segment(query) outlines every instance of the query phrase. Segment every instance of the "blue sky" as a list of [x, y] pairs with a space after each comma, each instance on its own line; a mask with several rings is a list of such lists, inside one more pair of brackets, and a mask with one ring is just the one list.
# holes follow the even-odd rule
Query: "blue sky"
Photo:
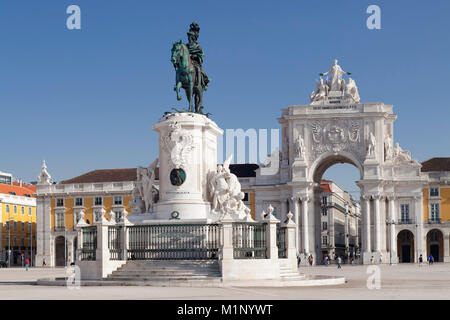
[[[80, 1], [22, 1], [2, 0], [0, 4], [0, 105], [2, 118], [0, 169], [28, 181], [36, 179], [42, 159], [46, 159], [50, 172], [56, 181], [72, 177], [94, 169], [107, 168], [125, 168], [149, 164], [157, 155], [157, 135], [150, 129], [163, 113], [173, 107], [183, 107], [185, 99], [177, 103], [173, 89], [174, 71], [169, 59], [172, 42], [185, 39], [190, 22], [197, 21], [201, 28], [199, 41], [205, 52], [204, 68], [212, 80], [204, 98], [205, 108], [221, 128], [278, 128], [277, 118], [282, 107], [309, 103], [308, 95], [314, 88], [318, 73], [327, 71], [333, 59], [338, 57], [340, 65], [357, 81], [362, 102], [380, 101], [393, 106], [398, 119], [395, 123], [395, 140], [420, 161], [436, 156], [450, 156], [449, 114], [450, 32], [449, 1], [305, 1], [146, 1], [142, 0]], [[82, 30], [66, 29], [66, 8], [73, 3], [79, 5], [82, 12]], [[343, 184], [359, 179], [356, 168], [343, 170], [333, 167], [324, 175]], [[381, 7], [381, 30], [369, 30], [366, 26], [366, 7], [375, 3]]]

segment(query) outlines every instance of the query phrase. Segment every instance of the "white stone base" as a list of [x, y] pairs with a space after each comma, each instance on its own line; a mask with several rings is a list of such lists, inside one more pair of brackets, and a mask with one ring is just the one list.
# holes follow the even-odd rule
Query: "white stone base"
[[175, 218], [174, 212], [178, 212], [178, 219], [182, 220], [199, 219], [212, 219], [215, 217], [210, 214], [211, 203], [207, 202], [195, 200], [177, 200], [175, 201], [164, 201], [156, 203], [155, 206], [154, 212], [151, 214], [154, 219], [166, 219], [166, 220]]

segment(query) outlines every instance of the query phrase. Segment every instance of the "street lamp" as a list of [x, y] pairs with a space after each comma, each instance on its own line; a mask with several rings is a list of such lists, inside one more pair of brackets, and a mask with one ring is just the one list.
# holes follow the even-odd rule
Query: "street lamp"
[[395, 222], [393, 218], [392, 220], [386, 219], [386, 224], [389, 225], [389, 248], [390, 248], [389, 252], [390, 258], [390, 265], [392, 265], [392, 225], [396, 223]]
[[8, 217], [8, 228], [9, 236], [8, 241], [9, 239], [8, 248], [8, 266], [10, 269], [11, 253], [11, 223], [10, 214], [10, 210], [9, 208]]

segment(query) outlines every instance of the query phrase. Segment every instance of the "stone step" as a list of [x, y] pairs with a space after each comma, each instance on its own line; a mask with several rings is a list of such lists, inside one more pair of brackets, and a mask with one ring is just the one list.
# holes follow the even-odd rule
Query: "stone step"
[[181, 272], [173, 272], [169, 273], [165, 272], [161, 272], [155, 271], [157, 272], [150, 271], [146, 272], [134, 271], [128, 271], [124, 272], [120, 271], [116, 271], [112, 273], [113, 276], [120, 275], [141, 276], [141, 275], [156, 276], [167, 276], [171, 275], [176, 276], [211, 276], [220, 275], [220, 272], [187, 272], [189, 271], [184, 272], [180, 271]]
[[166, 275], [162, 276], [150, 275], [134, 275], [124, 274], [122, 275], [116, 275], [107, 277], [106, 279], [113, 280], [122, 280], [126, 279], [139, 280], [147, 279], [156, 280], [185, 280], [206, 279], [220, 279], [220, 277], [216, 275], [194, 275], [196, 276], [191, 275], [187, 276], [179, 275], [168, 276]]

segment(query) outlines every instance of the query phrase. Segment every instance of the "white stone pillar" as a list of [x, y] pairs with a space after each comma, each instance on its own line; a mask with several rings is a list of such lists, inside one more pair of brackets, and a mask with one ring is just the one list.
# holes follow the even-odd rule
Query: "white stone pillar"
[[363, 199], [362, 210], [363, 225], [364, 235], [362, 239], [363, 252], [369, 254], [371, 253], [371, 233], [370, 204], [370, 196], [368, 195], [363, 195], [362, 198]]
[[374, 211], [374, 249], [373, 251], [377, 253], [381, 252], [381, 235], [380, 214], [380, 197], [381, 196], [377, 195], [373, 197]]
[[396, 230], [397, 216], [395, 202], [395, 198], [394, 196], [390, 196], [388, 197], [389, 207], [389, 218], [390, 226], [389, 224], [390, 229], [389, 246], [390, 253], [392, 256], [392, 262], [397, 264], [398, 260], [397, 244], [396, 237]]
[[418, 262], [418, 257], [422, 254], [423, 257], [427, 257], [426, 245], [425, 234], [424, 236], [423, 214], [423, 198], [421, 193], [420, 195], [414, 196], [415, 204], [415, 208], [416, 226], [416, 245], [417, 247], [415, 255], [415, 262]]
[[302, 233], [303, 251], [306, 255], [310, 253], [309, 244], [309, 226], [308, 205], [308, 201], [311, 199], [307, 196], [301, 198], [302, 204]]
[[443, 258], [443, 262], [450, 262], [449, 247], [449, 241], [450, 236], [449, 233], [443, 233], [443, 252], [444, 256]]
[[295, 271], [297, 267], [297, 253], [295, 239], [295, 235], [296, 225], [292, 219], [293, 215], [291, 212], [288, 212], [286, 216], [286, 220], [281, 226], [281, 227], [286, 229], [285, 235], [286, 253], [286, 257], [288, 260], [291, 266]]
[[299, 198], [293, 197], [291, 199], [293, 207], [294, 215], [294, 222], [296, 223], [295, 234], [295, 240], [297, 251], [300, 252], [301, 250], [300, 242], [299, 229]]
[[278, 259], [277, 235], [277, 225], [280, 221], [273, 216], [272, 211], [273, 213], [273, 209], [270, 205], [268, 209], [268, 214], [264, 220], [266, 223], [266, 244], [268, 256], [267, 258], [270, 259]]
[[281, 198], [281, 213], [280, 213], [279, 217], [283, 223], [286, 219], [287, 215], [287, 199], [283, 198]]

